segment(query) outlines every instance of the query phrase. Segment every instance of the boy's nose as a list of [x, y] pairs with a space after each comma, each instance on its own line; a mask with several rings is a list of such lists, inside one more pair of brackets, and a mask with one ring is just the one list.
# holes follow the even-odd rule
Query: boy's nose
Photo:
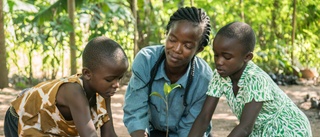
[[119, 88], [120, 84], [120, 79], [116, 79], [112, 86], [115, 88]]

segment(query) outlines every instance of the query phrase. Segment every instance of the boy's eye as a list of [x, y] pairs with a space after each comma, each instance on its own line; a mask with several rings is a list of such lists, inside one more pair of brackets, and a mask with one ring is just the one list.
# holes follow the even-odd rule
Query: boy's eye
[[111, 82], [115, 79], [113, 78], [108, 78], [110, 79], [104, 79], [108, 82]]
[[111, 82], [115, 80], [116, 78], [119, 82], [123, 77], [123, 76], [119, 77], [111, 78], [104, 79], [108, 82]]
[[108, 82], [112, 82], [112, 80], [105, 80]]

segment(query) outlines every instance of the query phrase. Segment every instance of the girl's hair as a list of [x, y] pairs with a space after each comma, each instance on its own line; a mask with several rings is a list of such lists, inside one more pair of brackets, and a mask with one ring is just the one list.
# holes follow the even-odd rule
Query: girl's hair
[[211, 33], [211, 29], [210, 20], [209, 16], [207, 16], [206, 12], [202, 9], [194, 7], [182, 7], [184, 8], [180, 8], [171, 16], [166, 28], [166, 34], [168, 33], [174, 22], [184, 20], [192, 22], [199, 26], [201, 26], [201, 28], [203, 31], [202, 37], [200, 41], [199, 45], [204, 47], [208, 45], [209, 41], [209, 37]]
[[218, 36], [223, 36], [229, 38], [235, 38], [239, 40], [243, 46], [244, 48], [244, 53], [251, 52], [253, 52], [255, 45], [256, 40], [255, 38], [255, 34], [253, 30], [248, 24], [241, 22], [234, 22], [230, 23], [221, 28], [217, 33], [215, 38]]

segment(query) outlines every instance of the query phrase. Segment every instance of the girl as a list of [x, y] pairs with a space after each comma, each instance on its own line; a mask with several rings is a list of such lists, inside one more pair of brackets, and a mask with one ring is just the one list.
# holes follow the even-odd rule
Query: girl
[[216, 66], [211, 82], [208, 88], [207, 98], [201, 111], [193, 125], [189, 135], [189, 137], [198, 137], [202, 136], [206, 128], [209, 123], [216, 108], [219, 99], [222, 95], [226, 96], [227, 101], [233, 112], [237, 117], [240, 122], [230, 133], [228, 137], [245, 137], [249, 136], [254, 137], [273, 137], [277, 136], [290, 137], [311, 137], [312, 135], [309, 121], [306, 116], [291, 100], [273, 81], [266, 73], [251, 61], [255, 44], [255, 35], [251, 27], [245, 23], [235, 22], [222, 27], [218, 32], [213, 43], [214, 58]]

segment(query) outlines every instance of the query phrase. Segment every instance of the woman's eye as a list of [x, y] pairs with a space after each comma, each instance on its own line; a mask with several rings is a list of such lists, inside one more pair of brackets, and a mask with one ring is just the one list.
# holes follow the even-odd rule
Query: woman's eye
[[170, 37], [167, 39], [171, 42], [175, 42], [177, 40], [172, 37]]
[[190, 44], [185, 44], [185, 47], [189, 49], [192, 49], [193, 46]]

